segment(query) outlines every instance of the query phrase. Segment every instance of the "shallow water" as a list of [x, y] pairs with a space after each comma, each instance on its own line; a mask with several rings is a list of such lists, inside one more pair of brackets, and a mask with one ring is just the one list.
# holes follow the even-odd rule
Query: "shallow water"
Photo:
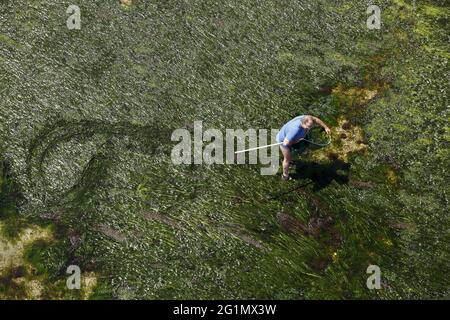
[[[0, 45], [0, 148], [2, 161], [1, 202], [2, 237], [12, 241], [31, 225], [47, 226], [52, 229], [53, 240], [30, 244], [21, 263], [25, 268], [20, 277], [14, 276], [14, 266], [0, 270], [0, 294], [2, 298], [32, 297], [199, 298], [435, 298], [448, 296], [449, 253], [448, 178], [448, 63], [446, 26], [450, 9], [440, 2], [417, 1], [417, 8], [404, 1], [381, 1], [383, 26], [380, 31], [366, 29], [366, 1], [345, 1], [261, 2], [257, 7], [250, 2], [167, 1], [139, 2], [127, 7], [116, 2], [80, 1], [82, 30], [67, 30], [66, 4], [18, 1], [2, 1]], [[172, 131], [202, 119], [205, 128], [276, 128], [295, 115], [306, 113], [318, 116], [333, 127], [333, 143], [325, 148], [308, 147], [300, 156], [292, 173], [296, 180], [291, 183], [279, 182], [279, 176], [261, 176], [257, 165], [173, 165], [170, 158]], [[95, 277], [96, 288], [78, 294], [64, 288], [66, 266], [76, 263], [89, 279]], [[368, 290], [366, 268], [371, 264], [381, 266], [383, 290]], [[42, 289], [32, 291], [25, 284], [37, 280]]]

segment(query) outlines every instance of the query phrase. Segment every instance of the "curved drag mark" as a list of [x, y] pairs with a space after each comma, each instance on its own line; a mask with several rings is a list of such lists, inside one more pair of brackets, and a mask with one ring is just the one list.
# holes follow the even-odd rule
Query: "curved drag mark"
[[[128, 123], [108, 123], [97, 121], [90, 121], [86, 120], [73, 122], [64, 120], [59, 120], [46, 127], [36, 135], [30, 144], [26, 161], [26, 171], [29, 182], [35, 185], [41, 182], [39, 191], [45, 191], [48, 179], [44, 171], [45, 160], [60, 144], [69, 142], [75, 139], [82, 142], [91, 139], [96, 135], [102, 135], [106, 138], [98, 145], [96, 152], [89, 159], [80, 170], [80, 175], [68, 190], [58, 195], [58, 201], [72, 193], [76, 195], [71, 201], [79, 202], [88, 197], [93, 187], [97, 186], [108, 175], [108, 159], [115, 156], [114, 150], [109, 149], [111, 139], [128, 137], [129, 141], [133, 143], [133, 151], [143, 154], [150, 155], [162, 145], [171, 143], [170, 136], [174, 129], [166, 129], [155, 126], [141, 126]], [[253, 238], [241, 227], [220, 226], [213, 223], [209, 225], [217, 232], [225, 236], [231, 236], [259, 250], [267, 250], [263, 243]], [[147, 212], [142, 213], [146, 220], [154, 220], [175, 229], [183, 229], [183, 225], [179, 221], [158, 212]], [[92, 228], [118, 243], [126, 243], [126, 237], [117, 230], [108, 225], [98, 224]], [[38, 190], [34, 190], [35, 196]]]
[[95, 135], [103, 134], [108, 139], [115, 137], [128, 137], [134, 142], [139, 142], [139, 150], [136, 151], [145, 154], [151, 154], [155, 149], [161, 145], [161, 141], [170, 141], [171, 130], [153, 126], [141, 126], [128, 123], [108, 123], [97, 121], [86, 120], [74, 122], [64, 120], [60, 120], [44, 129], [32, 140], [28, 149], [27, 164], [27, 175], [31, 182], [34, 180], [32, 169], [37, 167], [40, 178], [45, 178], [43, 174], [42, 165], [47, 156], [61, 143], [68, 142], [74, 139], [87, 140]]
[[73, 122], [65, 120], [59, 120], [45, 128], [38, 134], [32, 140], [28, 149], [28, 154], [26, 160], [26, 172], [30, 183], [35, 183], [40, 180], [46, 183], [46, 179], [43, 169], [43, 163], [50, 153], [62, 143], [77, 139], [81, 141], [87, 141], [95, 135], [104, 135], [107, 142], [99, 146], [100, 151], [93, 155], [88, 162], [82, 169], [81, 180], [85, 180], [85, 172], [102, 158], [110, 153], [107, 147], [107, 143], [114, 137], [128, 137], [137, 146], [134, 151], [144, 154], [151, 154], [166, 141], [170, 142], [171, 129], [156, 127], [158, 126], [142, 126], [129, 123], [107, 123], [99, 121], [84, 120]]

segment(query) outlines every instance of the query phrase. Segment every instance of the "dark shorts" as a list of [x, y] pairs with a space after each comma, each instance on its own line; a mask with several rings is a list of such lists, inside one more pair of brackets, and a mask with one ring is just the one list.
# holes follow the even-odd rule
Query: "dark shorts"
[[[295, 152], [296, 153], [302, 153], [306, 149], [309, 144], [309, 142], [303, 140], [299, 141], [299, 142], [288, 147], [284, 147], [283, 145], [280, 145], [280, 148], [288, 148], [291, 153]], [[304, 138], [307, 139], [308, 139], [308, 135]]]

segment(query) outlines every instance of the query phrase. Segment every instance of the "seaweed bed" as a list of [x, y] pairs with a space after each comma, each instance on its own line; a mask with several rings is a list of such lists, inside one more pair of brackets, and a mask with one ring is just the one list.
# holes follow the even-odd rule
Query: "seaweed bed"
[[[448, 213], [449, 149], [448, 108], [449, 10], [447, 1], [376, 1], [382, 9], [382, 29], [367, 29], [367, 1], [259, 1], [256, 7], [252, 1], [155, 0], [151, 1], [78, 1], [82, 23], [80, 31], [66, 28], [68, 2], [9, 0], [0, 2], [0, 188], [0, 298], [99, 299], [231, 299], [365, 299], [450, 298], [449, 255], [450, 218]], [[256, 165], [173, 165], [170, 159], [172, 131], [202, 119], [204, 128], [275, 128], [291, 117], [304, 113], [316, 115], [332, 126], [332, 144], [325, 148], [306, 147], [292, 169], [295, 180], [286, 184], [276, 176], [263, 176]], [[73, 263], [82, 269], [82, 290], [66, 289], [66, 268]], [[366, 268], [373, 263], [382, 268], [382, 290], [368, 290]]]

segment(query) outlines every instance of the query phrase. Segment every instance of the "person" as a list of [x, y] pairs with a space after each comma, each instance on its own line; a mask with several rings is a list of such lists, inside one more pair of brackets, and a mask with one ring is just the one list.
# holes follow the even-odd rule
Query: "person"
[[290, 180], [289, 173], [289, 167], [292, 160], [292, 147], [303, 139], [304, 139], [309, 130], [316, 124], [320, 126], [325, 130], [327, 134], [330, 134], [331, 130], [325, 123], [318, 118], [310, 115], [300, 115], [291, 120], [284, 125], [277, 134], [276, 138], [278, 143], [282, 143], [280, 146], [283, 156], [282, 169], [283, 167], [282, 180]]

